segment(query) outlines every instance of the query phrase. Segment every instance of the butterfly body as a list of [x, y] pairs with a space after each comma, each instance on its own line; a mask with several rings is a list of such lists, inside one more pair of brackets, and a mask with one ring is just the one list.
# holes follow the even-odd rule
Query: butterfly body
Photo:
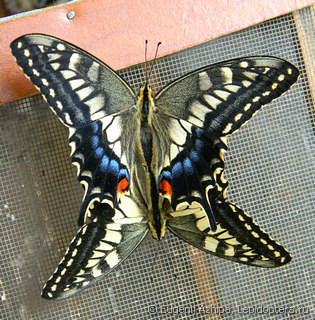
[[23, 71], [39, 89], [55, 114], [70, 129], [71, 162], [78, 168], [78, 179], [85, 189], [79, 219], [80, 228], [59, 265], [43, 289], [42, 296], [49, 299], [63, 299], [75, 294], [109, 273], [130, 255], [150, 230], [153, 238], [162, 239], [167, 228], [183, 240], [204, 251], [232, 261], [260, 267], [278, 267], [291, 261], [289, 253], [266, 234], [237, 206], [226, 199], [227, 182], [223, 177], [224, 165], [224, 154], [227, 149], [226, 138], [247, 122], [261, 106], [280, 96], [297, 80], [298, 70], [291, 64], [281, 59], [270, 57], [245, 57], [222, 62], [196, 70], [172, 82], [153, 97], [150, 86], [146, 83], [136, 96], [128, 84], [106, 65], [85, 51], [62, 40], [49, 36], [32, 34], [18, 38], [11, 45], [12, 51]]

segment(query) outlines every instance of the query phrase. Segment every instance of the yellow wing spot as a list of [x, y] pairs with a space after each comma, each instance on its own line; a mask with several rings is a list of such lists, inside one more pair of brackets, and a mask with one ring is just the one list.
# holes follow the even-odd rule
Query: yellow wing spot
[[209, 222], [207, 217], [205, 215], [204, 217], [198, 220], [197, 219], [196, 226], [200, 231], [203, 231], [207, 229], [208, 227], [209, 229]]
[[284, 80], [285, 78], [286, 77], [282, 74], [278, 76], [278, 81], [280, 81], [280, 82]]
[[30, 51], [27, 49], [24, 50], [24, 54], [26, 57], [30, 57]]
[[273, 83], [271, 87], [272, 89], [273, 90], [274, 90], [278, 87], [278, 83]]
[[279, 251], [275, 251], [274, 253], [275, 257], [280, 257], [281, 255]]
[[20, 40], [17, 44], [17, 48], [20, 49], [23, 47], [22, 41], [21, 43]]
[[214, 93], [220, 98], [224, 100], [228, 100], [227, 99], [230, 95], [230, 93], [226, 91], [222, 90], [214, 90]]
[[241, 114], [237, 114], [234, 118], [234, 121], [237, 122], [242, 118], [243, 114], [239, 113]]
[[55, 284], [51, 286], [51, 291], [56, 291], [57, 287], [57, 285]]
[[49, 95], [53, 97], [54, 99], [55, 95], [55, 91], [51, 88], [49, 91]]
[[240, 257], [239, 259], [240, 261], [247, 262], [248, 260], [248, 258], [246, 257]]
[[247, 230], [251, 230], [252, 229], [250, 225], [246, 223], [244, 225]]
[[101, 270], [102, 269], [97, 268], [93, 268], [91, 273], [94, 278], [96, 278], [102, 275], [103, 274]]
[[42, 80], [41, 80], [43, 85], [46, 86], [50, 85], [49, 84], [47, 80], [48, 79], [42, 78]]
[[259, 101], [260, 100], [260, 96], [257, 96], [253, 98], [252, 101], [253, 103], [254, 101], [254, 103]]
[[76, 75], [77, 74], [73, 71], [69, 70], [61, 70], [60, 72], [65, 79], [69, 79], [75, 77]]
[[251, 105], [251, 103], [247, 103], [244, 107], [243, 110], [246, 112], [250, 109]]
[[58, 70], [61, 65], [61, 64], [57, 62], [54, 62], [49, 65], [56, 71]]
[[63, 106], [61, 102], [57, 100], [56, 103], [56, 107], [60, 110], [64, 109], [63, 108]]
[[55, 281], [55, 283], [59, 283], [61, 281], [62, 277], [60, 276], [58, 276]]
[[89, 258], [92, 259], [99, 259], [103, 257], [104, 257], [104, 253], [102, 252], [100, 252], [96, 250], [94, 252], [93, 250], [93, 255]]
[[120, 243], [122, 236], [120, 232], [119, 231], [107, 230], [106, 229], [106, 233], [104, 238], [103, 239], [103, 240], [115, 243]]
[[260, 237], [258, 233], [254, 231], [252, 231], [252, 235], [256, 238], [259, 238]]
[[209, 105], [212, 109], [216, 109], [217, 107], [222, 101], [213, 96], [208, 94], [204, 94], [203, 97], [205, 100]]
[[89, 259], [86, 266], [84, 267], [87, 268], [91, 268], [95, 266], [95, 265], [99, 263], [99, 260], [95, 259]]
[[228, 123], [222, 132], [224, 134], [225, 134], [229, 133], [232, 127], [232, 123]]
[[77, 248], [82, 242], [82, 238], [79, 238], [76, 244]]
[[224, 88], [234, 93], [236, 93], [241, 87], [237, 85], [227, 84], [229, 85], [225, 85]]
[[82, 101], [83, 100], [89, 96], [89, 95], [93, 93], [94, 89], [94, 88], [89, 86], [87, 87], [86, 87], [76, 91], [76, 93], [79, 97]]
[[33, 67], [33, 60], [29, 59], [28, 58], [28, 63], [29, 67]]
[[200, 90], [204, 91], [209, 90], [212, 85], [212, 83], [207, 73], [208, 72], [203, 72], [199, 73], [199, 84]]
[[224, 251], [224, 254], [227, 256], [234, 256], [235, 252], [234, 247], [230, 246]]
[[206, 249], [210, 251], [215, 252], [219, 243], [219, 241], [213, 238], [208, 238], [208, 236], [205, 240], [205, 249]]
[[65, 119], [68, 124], [73, 125], [73, 123], [70, 117], [69, 113], [64, 113], [64, 115]]
[[263, 73], [264, 74], [266, 74], [270, 69], [271, 68], [265, 67]]
[[266, 91], [261, 95], [264, 96], [269, 96], [271, 92], [270, 91]]
[[71, 258], [71, 260], [70, 258], [66, 266], [67, 267], [71, 266], [72, 262], [73, 264], [74, 259]]
[[293, 69], [289, 68], [288, 67], [287, 72], [290, 76], [292, 74], [292, 70]]
[[251, 82], [247, 80], [244, 80], [243, 79], [242, 84], [245, 88], [248, 88], [251, 84]]
[[242, 68], [246, 68], [250, 65], [249, 64], [247, 61], [244, 61], [240, 62], [239, 66]]
[[234, 238], [231, 239], [229, 239], [225, 240], [226, 243], [230, 245], [237, 245], [242, 244]]
[[72, 253], [72, 257], [76, 256], [76, 255], [78, 252], [79, 251], [75, 248]]
[[38, 45], [38, 47], [42, 53], [45, 51], [45, 50], [43, 45]]
[[64, 51], [66, 49], [65, 45], [64, 45], [60, 43], [58, 44], [57, 45], [57, 49], [61, 51]]
[[245, 221], [244, 217], [240, 215], [239, 216], [239, 220], [243, 222]]
[[40, 73], [35, 69], [32, 70], [34, 75], [38, 77], [40, 76]]
[[115, 250], [110, 253], [109, 253], [105, 259], [106, 263], [112, 268], [116, 266], [120, 261], [119, 257], [116, 250]]
[[227, 84], [225, 83], [230, 83], [232, 82], [233, 74], [232, 70], [228, 67], [225, 67], [221, 68], [221, 74], [224, 79], [224, 83]]

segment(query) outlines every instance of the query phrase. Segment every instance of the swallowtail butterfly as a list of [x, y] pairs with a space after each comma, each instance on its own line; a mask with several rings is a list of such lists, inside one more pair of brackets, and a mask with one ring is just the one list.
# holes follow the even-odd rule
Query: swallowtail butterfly
[[16, 39], [11, 45], [13, 54], [25, 73], [39, 90], [54, 112], [70, 130], [71, 162], [78, 168], [78, 179], [85, 191], [79, 219], [80, 228], [59, 265], [43, 289], [42, 296], [49, 299], [63, 299], [75, 294], [110, 272], [129, 256], [150, 230], [155, 239], [163, 238], [166, 227], [181, 239], [204, 251], [232, 261], [259, 267], [275, 267], [284, 265], [291, 260], [289, 253], [266, 234], [237, 206], [226, 199], [227, 182], [223, 178], [224, 162], [223, 155], [227, 149], [226, 138], [242, 126], [260, 108], [285, 92], [297, 80], [299, 72], [292, 64], [278, 58], [264, 56], [246, 57], [213, 64], [191, 72], [169, 84], [153, 97], [148, 82], [144, 85], [137, 96], [125, 81], [107, 65], [83, 50], [62, 40], [47, 35], [31, 34]]

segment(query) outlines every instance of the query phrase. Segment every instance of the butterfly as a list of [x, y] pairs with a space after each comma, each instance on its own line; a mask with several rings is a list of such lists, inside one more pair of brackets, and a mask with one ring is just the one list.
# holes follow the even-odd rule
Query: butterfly
[[127, 83], [111, 68], [87, 52], [65, 41], [46, 35], [29, 33], [12, 42], [11, 49], [19, 65], [37, 88], [62, 123], [69, 128], [69, 144], [71, 148], [71, 161], [77, 168], [78, 181], [83, 185], [84, 193], [79, 219], [80, 228], [56, 270], [44, 286], [42, 296], [48, 299], [63, 299], [71, 296], [107, 275], [133, 252], [149, 231], [155, 239], [162, 239], [167, 228], [178, 237], [201, 250], [232, 261], [259, 267], [279, 267], [291, 261], [291, 255], [263, 231], [236, 205], [226, 199], [227, 182], [223, 176], [227, 137], [240, 128], [264, 105], [284, 93], [297, 80], [299, 73], [295, 66], [281, 59], [267, 56], [243, 57], [206, 66], [191, 72], [170, 83], [154, 96], [147, 81], [136, 95]]

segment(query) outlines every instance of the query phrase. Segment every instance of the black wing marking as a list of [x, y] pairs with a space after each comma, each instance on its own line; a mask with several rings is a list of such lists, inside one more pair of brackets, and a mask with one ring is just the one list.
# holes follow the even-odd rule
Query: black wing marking
[[290, 63], [280, 59], [271, 57], [258, 56], [256, 57], [248, 57], [236, 59], [208, 66], [192, 72], [183, 77], [179, 78], [159, 92], [156, 97], [156, 106], [165, 112], [181, 119], [186, 120], [195, 126], [206, 129], [212, 136], [224, 136], [233, 133], [248, 120], [252, 117], [254, 113], [267, 103], [278, 97], [290, 88], [291, 85], [296, 81], [299, 74], [298, 70]]
[[42, 294], [44, 298], [57, 300], [67, 298], [79, 292], [108, 274], [129, 256], [140, 243], [148, 232], [148, 228], [147, 223], [142, 211], [137, 206], [128, 196], [124, 196], [121, 202], [115, 210], [106, 203], [95, 202], [93, 207], [90, 211], [90, 222], [82, 226], [75, 237], [72, 241], [64, 257], [55, 271], [48, 281], [43, 289]]
[[[124, 128], [126, 123], [125, 116], [129, 120], [128, 123], [132, 128], [132, 123], [130, 120], [130, 114], [127, 112], [107, 116], [90, 124], [78, 129], [69, 137], [69, 143], [72, 149], [71, 162], [78, 167], [78, 180], [83, 186], [85, 191], [79, 219], [79, 226], [88, 220], [87, 219], [90, 213], [90, 209], [95, 201], [107, 203], [113, 208], [115, 208], [121, 196], [125, 194], [129, 189], [130, 179], [129, 168], [126, 153], [127, 149], [126, 145], [121, 137], [123, 131], [127, 132]], [[132, 135], [128, 136], [132, 139]]]
[[[160, 192], [162, 197], [168, 199], [174, 211], [186, 204], [187, 206], [197, 202], [207, 215], [212, 230], [216, 229], [215, 219], [209, 196], [213, 193], [216, 193], [218, 199], [225, 199], [225, 193], [228, 183], [223, 177], [224, 163], [223, 155], [227, 147], [223, 138], [212, 138], [205, 130], [195, 127], [186, 121], [177, 119], [171, 117], [167, 117], [160, 112], [158, 124], [160, 125], [159, 132], [160, 140], [158, 144], [157, 151], [165, 161], [159, 166], [162, 168], [159, 177]], [[161, 128], [162, 122], [166, 128]], [[164, 145], [169, 147], [163, 147]]]
[[63, 123], [68, 126], [78, 128], [103, 117], [132, 107], [136, 101], [135, 95], [128, 85], [108, 66], [85, 51], [60, 39], [45, 35], [35, 34], [31, 34], [20, 37], [11, 43], [12, 54], [16, 57], [17, 62], [24, 72], [38, 88], [52, 109], [58, 116]]
[[273, 240], [254, 223], [252, 219], [245, 214], [242, 210], [235, 205], [228, 202], [217, 201], [212, 203], [216, 224], [216, 231], [211, 231], [208, 219], [201, 207], [196, 202], [188, 206], [184, 205], [175, 212], [171, 213], [168, 222], [168, 228], [177, 236], [194, 246], [204, 251], [226, 259], [241, 263], [259, 267], [278, 267], [290, 262], [291, 257], [287, 251], [280, 245]]

